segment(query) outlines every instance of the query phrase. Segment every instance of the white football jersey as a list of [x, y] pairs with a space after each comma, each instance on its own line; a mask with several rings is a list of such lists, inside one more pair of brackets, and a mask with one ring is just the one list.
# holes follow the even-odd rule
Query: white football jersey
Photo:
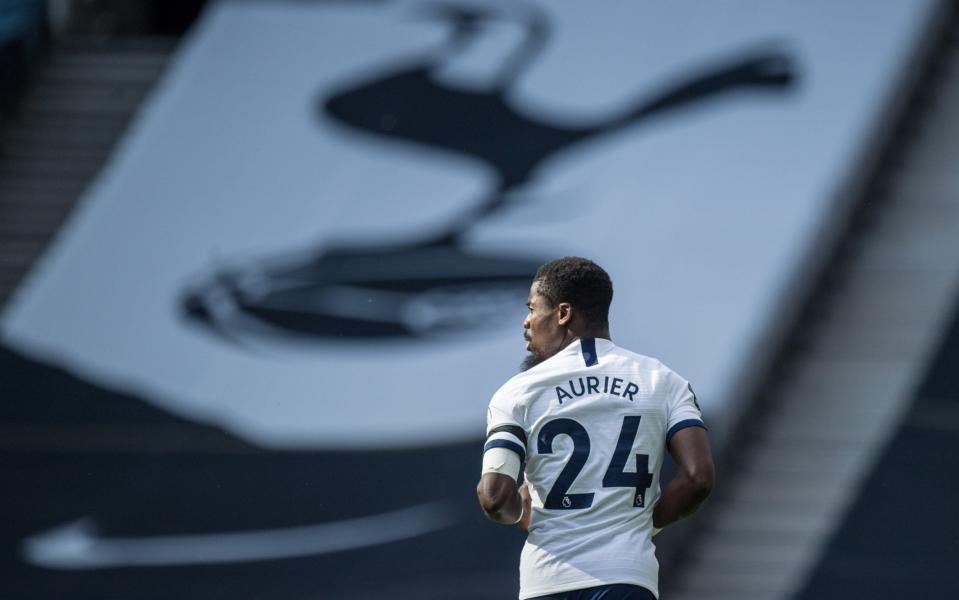
[[586, 338], [574, 342], [546, 361], [510, 379], [494, 396], [489, 406], [486, 448], [509, 447], [521, 455], [532, 499], [532, 512], [528, 538], [520, 560], [520, 599], [614, 583], [636, 584], [646, 588], [658, 597], [658, 564], [652, 539], [652, 513], [660, 494], [659, 475], [670, 436], [688, 426], [704, 427], [697, 401], [688, 382], [655, 359], [630, 352], [605, 339]]

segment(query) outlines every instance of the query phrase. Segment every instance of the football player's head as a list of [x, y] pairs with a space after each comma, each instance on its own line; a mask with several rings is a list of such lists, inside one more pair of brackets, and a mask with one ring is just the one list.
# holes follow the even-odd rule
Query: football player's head
[[576, 257], [564, 257], [542, 265], [538, 270], [531, 286], [528, 301], [529, 312], [524, 322], [525, 336], [529, 353], [522, 367], [527, 369], [554, 355], [576, 337], [599, 336], [608, 337], [608, 314], [613, 294], [612, 283], [606, 271], [588, 259]]

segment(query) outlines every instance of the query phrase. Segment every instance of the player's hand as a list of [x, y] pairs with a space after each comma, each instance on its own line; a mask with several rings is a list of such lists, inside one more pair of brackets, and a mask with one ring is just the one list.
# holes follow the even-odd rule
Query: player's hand
[[523, 516], [516, 524], [517, 527], [524, 531], [528, 531], [531, 515], [531, 498], [527, 484], [525, 481], [522, 486], [518, 489], [523, 505]]

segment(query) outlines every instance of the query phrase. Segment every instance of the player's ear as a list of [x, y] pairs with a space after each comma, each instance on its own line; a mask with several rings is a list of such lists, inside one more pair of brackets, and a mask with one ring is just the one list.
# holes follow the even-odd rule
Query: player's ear
[[557, 308], [558, 324], [561, 325], [567, 325], [572, 321], [573, 307], [568, 303], [563, 302], [558, 304]]

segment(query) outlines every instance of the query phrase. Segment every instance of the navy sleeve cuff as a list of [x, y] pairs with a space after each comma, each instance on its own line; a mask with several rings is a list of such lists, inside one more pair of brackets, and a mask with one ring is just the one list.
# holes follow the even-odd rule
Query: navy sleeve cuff
[[704, 423], [698, 419], [686, 419], [675, 424], [669, 429], [666, 435], [666, 446], [668, 447], [673, 436], [680, 430], [690, 427], [700, 427], [704, 429], [707, 429]]

